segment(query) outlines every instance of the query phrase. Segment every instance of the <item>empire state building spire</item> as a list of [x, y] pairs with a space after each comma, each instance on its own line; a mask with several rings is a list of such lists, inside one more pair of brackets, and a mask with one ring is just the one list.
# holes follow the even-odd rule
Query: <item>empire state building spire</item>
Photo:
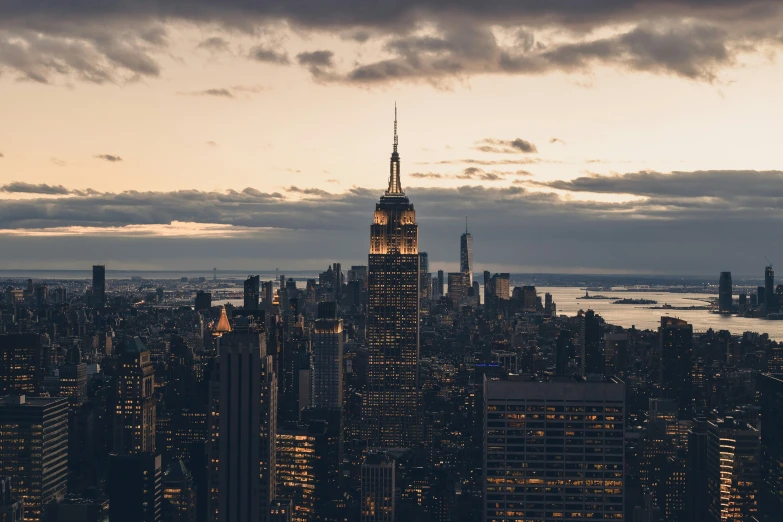
[[397, 113], [396, 102], [395, 105], [394, 133], [393, 150], [390, 162], [390, 169], [389, 186], [386, 192], [387, 195], [403, 195], [404, 193], [401, 187], [400, 174], [400, 160], [398, 150], [397, 118]]

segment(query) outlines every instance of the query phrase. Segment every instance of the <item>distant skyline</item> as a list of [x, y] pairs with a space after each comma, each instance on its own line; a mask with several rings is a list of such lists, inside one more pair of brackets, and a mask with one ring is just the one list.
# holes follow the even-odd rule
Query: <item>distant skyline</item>
[[457, 271], [465, 214], [470, 220], [476, 271], [693, 274], [762, 272], [766, 257], [783, 262], [783, 244], [777, 240], [783, 216], [783, 166], [778, 143], [783, 131], [783, 104], [779, 103], [783, 9], [777, 0], [704, 2], [692, 0], [622, 3], [606, 0], [448, 3], [414, 0], [370, 5], [352, 0], [254, 3], [210, 0], [159, 2], [68, 2], [11, 0], [0, 5], [0, 239], [3, 243], [0, 268], [81, 268], [98, 262], [124, 269], [190, 269], [208, 266], [316, 269], [332, 261], [366, 264], [367, 234], [375, 202], [386, 186], [394, 102], [399, 106], [402, 185], [418, 212], [422, 249], [430, 252], [431, 265]]

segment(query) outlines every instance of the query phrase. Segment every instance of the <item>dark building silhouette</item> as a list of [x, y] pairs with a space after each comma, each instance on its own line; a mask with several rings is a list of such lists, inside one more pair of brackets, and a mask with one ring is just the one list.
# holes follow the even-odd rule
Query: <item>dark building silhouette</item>
[[330, 408], [337, 409], [342, 408], [343, 402], [343, 321], [337, 317], [337, 307], [335, 302], [323, 302], [318, 304], [318, 317], [315, 323], [313, 335], [313, 406], [317, 408]]
[[42, 339], [40, 335], [31, 333], [14, 334], [0, 335], [0, 394], [5, 395], [12, 393], [19, 394], [37, 395], [41, 388], [43, 380], [43, 352]]
[[731, 272], [721, 272], [719, 284], [719, 310], [722, 312], [730, 312], [733, 308], [732, 298], [733, 292]]
[[260, 288], [260, 276], [256, 275], [257, 276], [248, 276], [244, 283], [244, 310], [259, 310]]
[[177, 459], [166, 468], [162, 478], [162, 514], [165, 522], [196, 522], [196, 510], [197, 502], [196, 489], [192, 475], [181, 459]]
[[88, 497], [69, 495], [63, 500], [49, 503], [44, 506], [44, 517], [43, 522], [110, 522], [109, 517], [109, 502], [107, 498], [92, 495]]
[[277, 384], [271, 356], [266, 354], [266, 337], [262, 326], [248, 321], [234, 326], [233, 330], [222, 333], [218, 340], [219, 361], [210, 386], [210, 444], [209, 449], [210, 471], [210, 521], [215, 522], [268, 521], [275, 488], [275, 449]]
[[212, 306], [212, 295], [211, 293], [199, 290], [196, 294], [195, 300], [194, 307], [196, 311], [204, 311], [209, 310]]
[[395, 133], [388, 188], [376, 206], [371, 232], [371, 241], [368, 268], [369, 300], [367, 318], [367, 337], [369, 356], [366, 390], [362, 398], [363, 437], [374, 447], [404, 447], [415, 443], [419, 439], [418, 390], [419, 347], [419, 281], [418, 229], [414, 207], [403, 192], [400, 181], [400, 159], [397, 150], [396, 116]]
[[442, 270], [438, 270], [437, 275], [437, 284], [438, 296], [442, 296], [443, 294], [443, 290], [444, 286], [446, 283], [446, 279], [445, 272]]
[[119, 350], [119, 366], [117, 370], [117, 400], [113, 418], [113, 449], [118, 454], [134, 453], [152, 453], [155, 449], [155, 380], [150, 351], [139, 337], [133, 337], [121, 344]]
[[761, 374], [758, 381], [760, 394], [761, 417], [760, 422], [761, 444], [761, 471], [762, 475], [760, 505], [760, 514], [773, 518], [783, 513], [783, 374]]
[[384, 453], [372, 452], [367, 454], [361, 466], [360, 473], [361, 480], [360, 493], [360, 522], [395, 522], [395, 499], [396, 495], [395, 480], [395, 460]]
[[122, 454], [113, 453], [109, 457], [109, 462], [106, 489], [109, 497], [110, 515], [111, 522], [162, 522], [162, 479], [161, 456], [150, 453]]
[[604, 357], [605, 365], [604, 372], [607, 376], [617, 374], [619, 370], [625, 369], [628, 363], [628, 350], [629, 340], [627, 332], [614, 332], [604, 334]]
[[467, 217], [466, 218], [466, 224], [465, 233], [461, 235], [460, 242], [460, 272], [468, 275], [468, 286], [472, 287], [473, 283], [473, 244], [472, 235], [468, 232]]
[[10, 478], [0, 476], [0, 519], [4, 522], [23, 522], [24, 511], [23, 513], [24, 506], [23, 502], [19, 496], [14, 492], [12, 481]]
[[67, 490], [68, 458], [68, 400], [64, 398], [39, 398], [11, 395], [0, 399], [0, 475], [10, 479], [14, 489], [24, 502], [25, 521], [39, 522], [42, 518], [42, 512], [44, 504], [64, 498]]
[[580, 318], [579, 342], [580, 360], [580, 375], [586, 375], [595, 374], [604, 375], [604, 357], [601, 330], [600, 317], [593, 310], [588, 310]]
[[774, 271], [772, 266], [768, 266], [765, 268], [764, 302], [765, 310], [769, 313], [777, 312], [777, 297], [774, 291]]
[[685, 321], [669, 317], [662, 317], [659, 329], [661, 370], [660, 374], [661, 396], [678, 402], [680, 418], [688, 418], [692, 412], [692, 399], [691, 380], [693, 345], [693, 327]]
[[104, 307], [106, 303], [105, 290], [106, 287], [105, 282], [105, 265], [94, 265], [93, 268], [92, 291], [93, 306], [99, 308]]

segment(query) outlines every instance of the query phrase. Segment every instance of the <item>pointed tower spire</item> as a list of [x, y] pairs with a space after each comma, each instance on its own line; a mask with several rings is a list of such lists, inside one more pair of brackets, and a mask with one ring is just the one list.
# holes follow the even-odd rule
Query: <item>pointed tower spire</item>
[[396, 101], [395, 103], [394, 135], [393, 146], [393, 151], [391, 156], [390, 167], [389, 187], [385, 194], [390, 195], [402, 195], [404, 193], [401, 187], [400, 174], [400, 160], [398, 150], [397, 118], [397, 112]]
[[466, 216], [465, 219], [466, 228], [465, 229], [465, 234], [468, 234], [468, 216]]
[[394, 131], [393, 152], [396, 153], [398, 148], [398, 144], [397, 123], [397, 108], [396, 103], [395, 101], [395, 106]]

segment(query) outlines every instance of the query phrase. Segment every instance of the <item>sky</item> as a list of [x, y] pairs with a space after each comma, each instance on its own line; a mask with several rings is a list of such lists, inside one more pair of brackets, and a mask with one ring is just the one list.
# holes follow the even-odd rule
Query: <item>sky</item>
[[551, 0], [547, 1], [319, 0], [166, 0], [4, 0], [0, 5], [0, 267], [6, 269], [77, 269], [104, 262], [111, 269], [319, 269], [336, 260], [346, 265], [366, 263], [373, 206], [387, 185], [395, 103], [398, 111], [403, 187], [417, 210], [421, 249], [429, 252], [432, 269], [456, 270], [465, 215], [473, 235], [476, 270], [521, 272], [687, 274], [761, 274], [767, 259], [783, 262], [783, 242], [778, 240], [783, 219], [783, 106], [779, 92], [783, 77], [783, 2], [776, 0]]

